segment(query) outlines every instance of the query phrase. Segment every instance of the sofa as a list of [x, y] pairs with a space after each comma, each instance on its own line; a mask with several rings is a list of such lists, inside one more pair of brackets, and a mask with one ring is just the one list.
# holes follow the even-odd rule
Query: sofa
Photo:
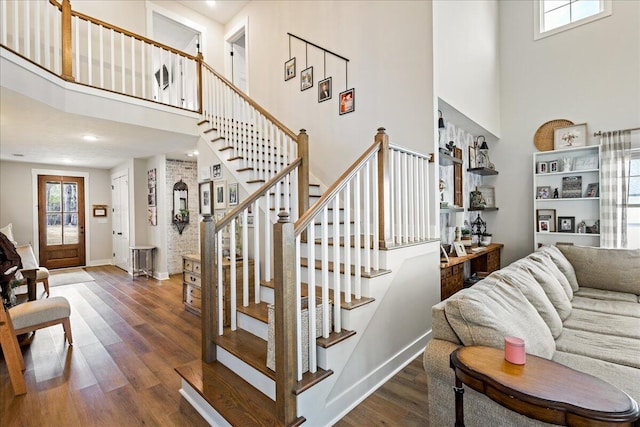
[[[462, 290], [432, 308], [433, 321], [432, 338], [424, 350], [423, 362], [427, 375], [430, 426], [435, 427], [454, 425], [454, 373], [449, 364], [450, 353], [461, 346], [476, 345], [504, 348], [504, 336], [516, 336], [524, 339], [526, 352], [595, 376], [615, 385], [640, 403], [640, 250], [610, 249], [568, 245], [542, 246], [535, 252], [490, 275], [470, 288]], [[483, 426], [532, 426], [549, 425], [511, 411], [472, 389], [465, 387], [464, 405], [466, 427]]]

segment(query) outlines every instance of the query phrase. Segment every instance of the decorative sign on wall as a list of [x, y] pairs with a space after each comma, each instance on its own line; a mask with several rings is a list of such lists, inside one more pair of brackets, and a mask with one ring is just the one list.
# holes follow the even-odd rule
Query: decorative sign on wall
[[326, 53], [345, 61], [345, 91], [341, 92], [339, 98], [339, 115], [343, 115], [355, 111], [355, 88], [349, 88], [348, 81], [348, 65], [349, 59], [343, 56], [337, 54], [314, 43], [287, 32], [289, 39], [289, 59], [285, 62], [284, 69], [284, 81], [292, 80], [296, 75], [296, 58], [291, 56], [291, 39], [293, 38], [301, 41], [305, 43], [305, 69], [301, 72], [300, 81], [300, 90], [303, 91], [313, 87], [313, 66], [308, 66], [308, 47], [309, 45], [323, 51], [324, 57], [324, 71], [322, 79], [318, 84], [318, 102], [320, 103], [332, 99], [332, 77], [326, 77]]
[[156, 206], [157, 202], [156, 187], [156, 168], [148, 170], [147, 175], [148, 173], [148, 221], [151, 226], [157, 226], [157, 210]]

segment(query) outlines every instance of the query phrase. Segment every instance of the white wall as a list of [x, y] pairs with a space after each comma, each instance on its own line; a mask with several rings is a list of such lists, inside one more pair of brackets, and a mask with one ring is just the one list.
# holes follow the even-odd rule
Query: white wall
[[588, 123], [589, 145], [599, 143], [592, 135], [593, 131], [637, 127], [640, 123], [640, 1], [614, 1], [612, 16], [537, 41], [533, 40], [533, 7], [531, 1], [500, 1], [501, 90], [502, 140], [492, 152], [492, 159], [500, 173], [496, 181], [496, 198], [500, 204], [500, 227], [494, 230], [494, 240], [505, 244], [503, 252], [503, 264], [525, 255], [533, 249], [532, 155], [534, 151], [533, 136], [540, 125], [552, 119], [567, 119], [577, 123]]
[[[377, 127], [386, 127], [392, 142], [424, 153], [433, 152], [433, 101], [431, 3], [424, 1], [322, 1], [308, 2], [286, 1], [252, 1], [225, 27], [228, 32], [248, 17], [249, 35], [247, 56], [250, 64], [248, 79], [252, 97], [296, 133], [302, 128], [306, 128], [310, 137], [311, 171], [328, 186], [372, 143]], [[305, 46], [301, 41], [292, 41], [292, 56], [297, 57], [297, 77], [284, 82], [284, 62], [289, 59], [287, 31], [300, 36], [350, 59], [348, 81], [349, 88], [355, 88], [355, 112], [338, 116], [338, 93], [345, 90], [345, 67], [342, 61], [327, 54], [327, 76], [333, 76], [333, 99], [321, 103], [317, 101], [317, 82], [324, 77], [322, 52], [310, 46], [308, 50], [308, 65], [314, 67], [314, 87], [300, 92], [300, 71], [305, 68]]]
[[0, 166], [0, 227], [12, 222], [14, 237], [19, 244], [33, 243], [34, 225], [32, 213], [35, 208], [33, 201], [34, 190], [32, 183], [32, 169], [74, 171], [88, 174], [88, 199], [85, 199], [85, 208], [89, 208], [85, 217], [85, 225], [88, 238], [86, 245], [88, 250], [87, 265], [93, 265], [111, 262], [111, 215], [107, 215], [106, 222], [101, 218], [93, 217], [91, 207], [95, 204], [111, 206], [110, 179], [109, 170], [82, 168], [67, 166], [1, 161]]
[[433, 1], [434, 41], [434, 67], [436, 95], [461, 112], [482, 127], [499, 137], [501, 127], [500, 108], [499, 25], [498, 2], [494, 0], [481, 0], [471, 1]]

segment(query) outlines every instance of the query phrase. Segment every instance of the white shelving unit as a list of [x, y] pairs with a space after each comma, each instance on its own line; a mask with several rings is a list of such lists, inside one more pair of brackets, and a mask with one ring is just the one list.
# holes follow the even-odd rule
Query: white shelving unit
[[[534, 249], [542, 245], [549, 245], [559, 243], [571, 243], [579, 245], [600, 246], [600, 234], [583, 232], [578, 232], [578, 226], [583, 220], [589, 227], [600, 218], [600, 200], [599, 196], [600, 168], [600, 146], [588, 146], [576, 148], [533, 153], [533, 187]], [[563, 197], [563, 179], [567, 177], [580, 177], [581, 182], [580, 197]], [[555, 219], [554, 224], [550, 224], [551, 231], [539, 231], [538, 214], [540, 210], [555, 210]], [[567, 232], [561, 231], [558, 222], [558, 217], [566, 217], [573, 218], [573, 231]], [[590, 184], [598, 184], [598, 196], [587, 196], [587, 190]], [[540, 188], [548, 187], [548, 198], [538, 198]], [[570, 159], [571, 169], [567, 171], [563, 170], [563, 162], [565, 158]], [[546, 162], [546, 172], [540, 172], [540, 162]], [[551, 165], [553, 161], [557, 162], [557, 169], [551, 172]], [[553, 198], [555, 188], [558, 192], [558, 198]], [[588, 159], [593, 159], [595, 155], [595, 163], [589, 164]]]

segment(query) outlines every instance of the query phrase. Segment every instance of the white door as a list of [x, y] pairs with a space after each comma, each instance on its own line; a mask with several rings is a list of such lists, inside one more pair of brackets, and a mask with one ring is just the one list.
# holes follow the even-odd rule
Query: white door
[[116, 175], [112, 176], [112, 222], [113, 228], [112, 232], [113, 260], [114, 265], [126, 271], [129, 271], [129, 196], [128, 177], [126, 172], [120, 175]]

